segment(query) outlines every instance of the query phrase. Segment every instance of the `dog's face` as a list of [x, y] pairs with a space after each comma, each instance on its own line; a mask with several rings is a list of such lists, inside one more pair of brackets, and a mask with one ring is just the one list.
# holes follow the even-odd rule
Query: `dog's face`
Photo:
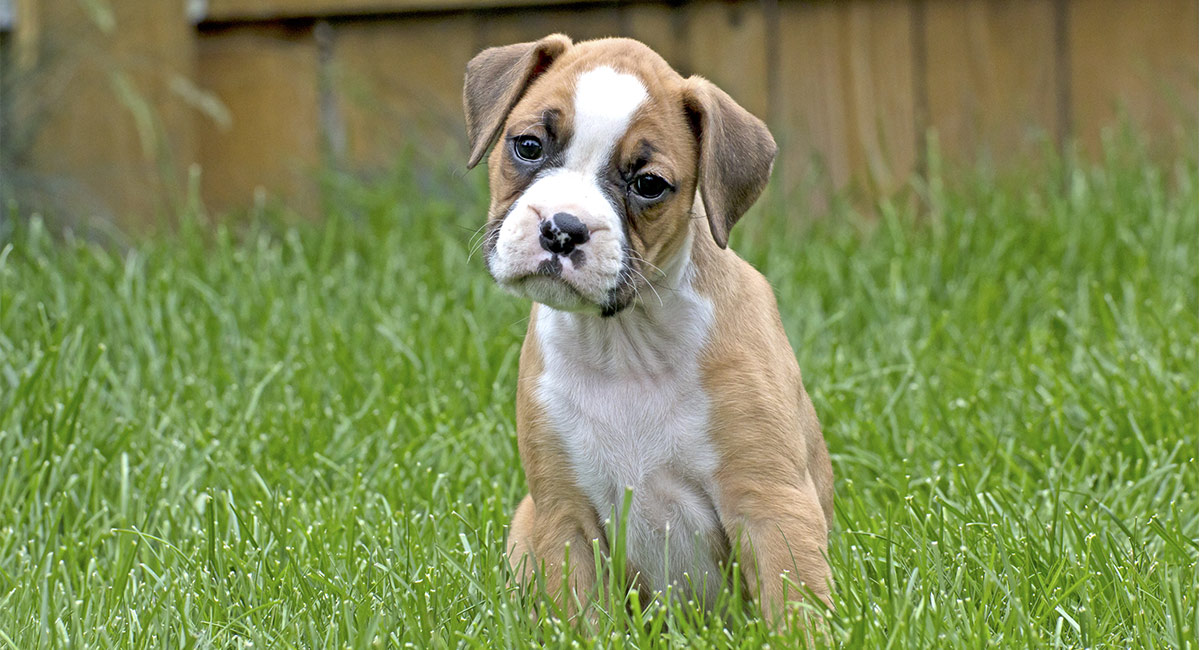
[[469, 64], [464, 95], [473, 166], [498, 139], [489, 161], [491, 204], [482, 247], [488, 269], [502, 288], [557, 309], [614, 315], [634, 302], [647, 282], [660, 275], [689, 243], [696, 192], [699, 186], [715, 241], [724, 247], [731, 226], [757, 196], [768, 178], [775, 147], [766, 127], [708, 82], [698, 78], [684, 79], [649, 48], [628, 39], [606, 39], [574, 45], [557, 34], [537, 42], [486, 50]]

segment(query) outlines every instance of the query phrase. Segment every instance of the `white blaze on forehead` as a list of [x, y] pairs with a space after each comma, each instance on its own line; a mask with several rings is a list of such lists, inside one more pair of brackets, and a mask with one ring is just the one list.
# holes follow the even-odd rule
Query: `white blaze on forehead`
[[621, 73], [608, 66], [601, 66], [583, 73], [576, 82], [574, 105], [574, 124], [573, 135], [566, 151], [565, 167], [575, 170], [594, 173], [606, 163], [613, 149], [628, 129], [634, 114], [648, 97], [647, 89], [638, 78], [626, 73]]

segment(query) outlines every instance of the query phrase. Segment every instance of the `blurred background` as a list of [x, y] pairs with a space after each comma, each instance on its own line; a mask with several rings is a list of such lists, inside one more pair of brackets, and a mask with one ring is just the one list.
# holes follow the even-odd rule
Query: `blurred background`
[[214, 212], [234, 211], [275, 199], [304, 215], [320, 216], [323, 169], [370, 177], [402, 163], [416, 168], [460, 170], [466, 153], [461, 108], [462, 71], [469, 58], [485, 47], [531, 40], [559, 31], [577, 40], [621, 34], [645, 41], [684, 74], [704, 74], [769, 123], [781, 145], [774, 189], [802, 196], [801, 209], [820, 215], [835, 196], [876, 197], [899, 191], [930, 170], [1027, 170], [1032, 161], [1100, 156], [1103, 139], [1126, 129], [1155, 157], [1166, 159], [1196, 149], [1198, 6], [1193, 0], [674, 0], [670, 2], [538, 0], [0, 0], [0, 202], [134, 229], [167, 219], [187, 200], [200, 200]]

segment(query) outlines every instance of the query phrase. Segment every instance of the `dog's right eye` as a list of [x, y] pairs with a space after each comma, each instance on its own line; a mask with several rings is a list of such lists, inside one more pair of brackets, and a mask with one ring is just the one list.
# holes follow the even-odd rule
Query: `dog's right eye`
[[541, 141], [537, 138], [533, 136], [520, 136], [514, 140], [513, 148], [516, 156], [520, 159], [527, 162], [535, 162], [541, 159], [543, 154], [543, 149]]

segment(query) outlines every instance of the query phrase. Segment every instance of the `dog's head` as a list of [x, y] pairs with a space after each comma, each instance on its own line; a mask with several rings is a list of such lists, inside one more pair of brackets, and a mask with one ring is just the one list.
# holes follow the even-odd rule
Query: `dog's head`
[[472, 168], [499, 139], [488, 161], [491, 202], [482, 249], [490, 272], [502, 288], [557, 309], [615, 315], [634, 301], [642, 285], [664, 270], [690, 243], [690, 222], [699, 193], [714, 242], [724, 249], [731, 228], [759, 196], [769, 177], [776, 146], [766, 126], [707, 80], [698, 77], [682, 78], [662, 58], [640, 42], [627, 39], [604, 39], [574, 44], [564, 35], [552, 35], [537, 41], [484, 50], [468, 64], [463, 95]]

